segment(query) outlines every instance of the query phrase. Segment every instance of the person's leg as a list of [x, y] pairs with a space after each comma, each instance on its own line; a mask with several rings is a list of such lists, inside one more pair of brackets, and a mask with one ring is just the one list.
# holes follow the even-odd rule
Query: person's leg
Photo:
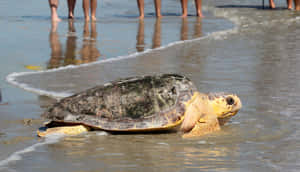
[[295, 10], [300, 11], [300, 0], [294, 0]]
[[137, 0], [138, 8], [139, 8], [139, 12], [140, 16], [139, 17], [140, 19], [144, 18], [144, 0]]
[[77, 0], [69, 0], [67, 1], [68, 3], [68, 17], [69, 19], [73, 19], [74, 17], [74, 12], [76, 1]]
[[91, 19], [94, 21], [96, 21], [96, 14], [97, 4], [97, 0], [91, 0], [91, 5], [90, 3], [91, 7], [90, 6], [91, 10]]
[[182, 17], [186, 17], [187, 15], [187, 8], [188, 0], [181, 0], [182, 13]]
[[82, 7], [83, 5], [83, 9], [85, 20], [85, 21], [89, 21], [90, 17], [89, 19], [89, 14], [90, 0], [83, 0], [83, 2], [82, 0], [83, 4]]
[[292, 0], [287, 0], [287, 7], [290, 11], [292, 8]]
[[196, 12], [198, 17], [203, 17], [202, 10], [202, 0], [195, 0]]
[[271, 9], [274, 9], [275, 7], [275, 5], [274, 0], [269, 0], [269, 4]]
[[155, 5], [156, 15], [157, 17], [161, 17], [161, 0], [154, 0]]
[[58, 0], [49, 0], [49, 2], [48, 0], [51, 12], [51, 20], [55, 22], [58, 22], [62, 20], [58, 17], [57, 12], [58, 4]]

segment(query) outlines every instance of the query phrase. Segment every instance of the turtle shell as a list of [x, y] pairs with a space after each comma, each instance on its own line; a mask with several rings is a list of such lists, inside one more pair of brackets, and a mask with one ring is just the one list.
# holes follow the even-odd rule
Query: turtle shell
[[96, 129], [100, 129], [108, 131], [144, 131], [167, 130], [175, 127], [182, 123], [185, 110], [185, 104], [192, 96], [196, 90], [194, 84], [186, 77], [175, 74], [165, 74], [161, 75], [134, 77], [119, 80], [89, 89], [85, 91], [60, 100], [46, 111], [43, 116], [51, 120], [48, 126], [71, 125], [82, 124]]

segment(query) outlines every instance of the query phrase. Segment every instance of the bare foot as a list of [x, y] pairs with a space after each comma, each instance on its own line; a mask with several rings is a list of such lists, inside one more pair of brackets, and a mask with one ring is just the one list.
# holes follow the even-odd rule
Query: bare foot
[[187, 17], [187, 14], [182, 14], [181, 17], [183, 18]]
[[57, 17], [58, 18], [52, 18], [52, 21], [55, 22], [60, 22], [61, 20], [61, 19]]
[[89, 22], [90, 21], [90, 17], [88, 16], [86, 17], [85, 18], [85, 22]]
[[271, 4], [270, 2], [270, 8], [273, 9], [275, 8], [275, 5], [273, 1]]
[[158, 18], [164, 17], [160, 14], [156, 15], [157, 19]]
[[201, 12], [197, 12], [197, 16], [201, 18], [204, 18], [203, 14]]
[[74, 19], [74, 17], [73, 13], [69, 13], [68, 19], [69, 18], [70, 19]]
[[51, 18], [52, 22], [60, 22], [62, 20], [57, 16], [52, 16]]
[[141, 15], [137, 18], [141, 19], [144, 19], [144, 15]]
[[91, 16], [91, 20], [94, 21], [98, 20], [97, 19], [95, 16]]

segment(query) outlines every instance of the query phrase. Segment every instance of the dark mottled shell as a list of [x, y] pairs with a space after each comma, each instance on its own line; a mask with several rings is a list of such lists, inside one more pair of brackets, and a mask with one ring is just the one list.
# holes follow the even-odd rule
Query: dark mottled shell
[[110, 131], [140, 131], [169, 129], [180, 123], [184, 114], [185, 110], [184, 102], [189, 101], [196, 89], [196, 88], [190, 80], [186, 77], [174, 74], [165, 74], [163, 75], [159, 75], [138, 77], [134, 77], [123, 79], [92, 88], [85, 91], [63, 99], [54, 105], [46, 112], [42, 115], [53, 121], [49, 124], [57, 125], [78, 124], [83, 124], [95, 128]]

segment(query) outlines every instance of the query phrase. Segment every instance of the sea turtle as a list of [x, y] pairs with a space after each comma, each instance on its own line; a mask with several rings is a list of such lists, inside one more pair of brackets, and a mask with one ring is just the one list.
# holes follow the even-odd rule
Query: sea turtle
[[226, 121], [237, 113], [242, 106], [240, 99], [235, 94], [217, 93], [212, 93], [206, 94], [198, 92], [191, 80], [184, 76], [173, 74], [161, 74], [163, 75], [144, 76], [127, 78], [119, 80], [89, 89], [80, 93], [62, 99], [47, 110], [42, 116], [46, 117], [50, 121], [45, 124], [45, 131], [39, 130], [38, 135], [42, 137], [52, 133], [77, 134], [91, 130], [102, 130], [110, 132], [129, 132], [134, 133], [172, 130], [176, 129], [183, 132], [183, 137], [199, 136], [220, 129], [220, 125], [223, 125]]

